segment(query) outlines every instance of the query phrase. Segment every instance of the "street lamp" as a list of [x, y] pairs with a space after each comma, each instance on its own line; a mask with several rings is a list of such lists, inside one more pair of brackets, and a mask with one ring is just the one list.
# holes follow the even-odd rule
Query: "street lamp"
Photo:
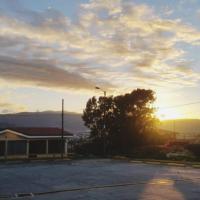
[[[106, 131], [105, 127], [105, 123], [106, 119], [105, 116], [106, 114], [105, 103], [104, 101], [104, 105], [103, 114], [104, 112], [103, 117], [104, 118], [103, 121], [104, 121], [103, 128], [104, 132], [103, 137], [103, 150], [104, 152], [103, 151], [105, 157], [106, 152], [106, 135], [105, 131]], [[96, 86], [95, 89], [100, 90], [104, 93], [104, 99], [106, 96], [106, 91], [101, 89], [100, 87]]]
[[94, 88], [100, 90], [104, 93], [104, 97], [106, 97], [106, 91], [101, 89], [101, 88], [97, 86]]

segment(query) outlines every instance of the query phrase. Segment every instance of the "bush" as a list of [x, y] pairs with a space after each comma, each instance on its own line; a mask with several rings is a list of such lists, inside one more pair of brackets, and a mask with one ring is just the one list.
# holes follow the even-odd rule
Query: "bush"
[[200, 159], [200, 144], [189, 144], [186, 148], [193, 153], [196, 158]]
[[103, 143], [101, 139], [99, 140], [91, 140], [88, 138], [83, 138], [85, 139], [81, 139], [77, 141], [74, 145], [74, 153], [80, 154], [88, 156], [89, 155], [95, 155], [99, 156], [103, 155]]
[[146, 147], [142, 147], [135, 149], [132, 155], [135, 158], [141, 158], [156, 159], [166, 159], [166, 155], [165, 150], [163, 147], [157, 146], [144, 146]]
[[185, 150], [183, 151], [177, 152], [179, 151], [175, 152], [170, 152], [166, 154], [167, 158], [174, 160], [185, 160], [189, 161], [194, 159], [194, 157], [191, 152], [187, 151], [189, 150]]

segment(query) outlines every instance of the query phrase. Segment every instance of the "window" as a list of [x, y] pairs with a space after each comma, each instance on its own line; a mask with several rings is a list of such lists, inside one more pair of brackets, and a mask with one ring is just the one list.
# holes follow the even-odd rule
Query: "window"
[[8, 155], [22, 155], [26, 154], [26, 140], [20, 140], [16, 141], [8, 141], [8, 144], [7, 149]]
[[46, 140], [32, 140], [34, 141], [29, 141], [29, 154], [45, 154], [46, 152]]
[[5, 154], [5, 141], [0, 141], [0, 156], [4, 156]]
[[48, 143], [48, 148], [49, 154], [57, 153], [61, 153], [62, 141], [61, 140], [57, 140], [53, 139], [55, 140], [49, 140]]

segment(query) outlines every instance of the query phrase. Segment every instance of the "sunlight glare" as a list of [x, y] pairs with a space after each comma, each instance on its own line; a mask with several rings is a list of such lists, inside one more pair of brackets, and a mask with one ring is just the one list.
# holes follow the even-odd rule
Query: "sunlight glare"
[[181, 113], [176, 110], [172, 109], [167, 109], [169, 110], [165, 109], [160, 109], [158, 108], [156, 112], [156, 116], [161, 120], [173, 119], [177, 119], [185, 117], [181, 114]]

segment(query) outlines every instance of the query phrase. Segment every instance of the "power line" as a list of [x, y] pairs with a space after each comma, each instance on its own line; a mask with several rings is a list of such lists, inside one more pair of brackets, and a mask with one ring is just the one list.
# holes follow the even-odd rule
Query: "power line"
[[200, 104], [200, 101], [195, 101], [197, 102], [191, 102], [189, 103], [176, 105], [167, 107], [159, 107], [159, 109], [172, 109], [177, 107], [181, 107], [191, 105]]

